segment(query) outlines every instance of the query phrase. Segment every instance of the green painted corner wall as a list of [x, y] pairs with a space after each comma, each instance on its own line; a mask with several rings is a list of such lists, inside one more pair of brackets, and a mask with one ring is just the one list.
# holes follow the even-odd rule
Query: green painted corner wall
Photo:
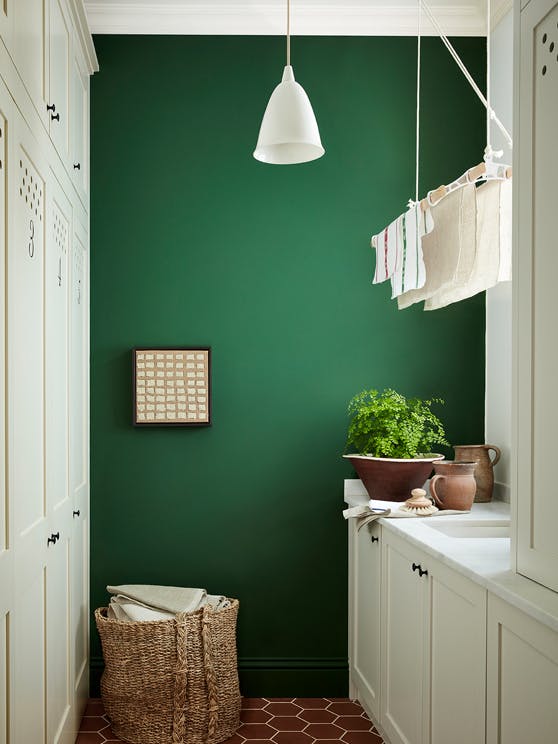
[[[341, 515], [343, 482], [352, 472], [342, 459], [348, 399], [365, 387], [394, 387], [407, 394], [444, 397], [448, 436], [453, 443], [484, 440], [484, 296], [442, 310], [425, 314], [419, 306], [399, 313], [386, 285], [370, 286], [374, 263], [369, 236], [401, 212], [414, 192], [415, 40], [411, 38], [293, 38], [294, 73], [308, 92], [318, 119], [327, 156], [308, 165], [269, 167], [251, 158], [263, 109], [282, 72], [284, 41], [273, 37], [182, 37], [96, 36], [101, 71], [92, 80], [91, 371], [91, 605], [106, 604], [105, 585], [132, 582], [200, 586], [241, 599], [238, 642], [243, 691], [250, 694], [347, 694], [347, 536]], [[213, 427], [198, 429], [137, 430], [131, 427], [131, 348], [137, 345], [211, 345], [213, 350]], [[481, 159], [485, 121], [481, 107], [438, 39], [427, 38], [423, 45], [421, 191], [448, 181]], [[485, 56], [482, 39], [457, 39], [455, 45], [481, 85]], [[100, 645], [92, 630], [92, 669], [99, 669]]]

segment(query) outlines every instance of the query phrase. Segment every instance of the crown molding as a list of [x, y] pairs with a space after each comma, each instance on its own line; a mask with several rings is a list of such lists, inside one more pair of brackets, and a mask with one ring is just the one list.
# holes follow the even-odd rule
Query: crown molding
[[98, 62], [85, 9], [81, 0], [69, 0], [68, 5], [75, 29], [87, 68], [88, 74], [92, 74], [99, 70]]
[[511, 11], [513, 7], [513, 0], [499, 0], [494, 6], [491, 15], [491, 25], [492, 31], [504, 17], [507, 13]]
[[[201, 2], [168, 3], [148, 2], [94, 2], [85, 2], [90, 30], [95, 34], [245, 35], [281, 35], [285, 33], [285, 11], [281, 4], [242, 2], [237, 3]], [[416, 8], [400, 5], [373, 5], [334, 3], [306, 4], [301, 0], [292, 16], [292, 32], [297, 35], [352, 36], [415, 36], [417, 32]], [[478, 5], [472, 3], [455, 6], [431, 6], [441, 27], [448, 36], [484, 36], [486, 32], [486, 20]], [[423, 35], [436, 35], [427, 19], [423, 19], [422, 30]], [[495, 6], [495, 13], [501, 18], [506, 11], [500, 12], [500, 5], [512, 5], [511, 0], [500, 0]]]

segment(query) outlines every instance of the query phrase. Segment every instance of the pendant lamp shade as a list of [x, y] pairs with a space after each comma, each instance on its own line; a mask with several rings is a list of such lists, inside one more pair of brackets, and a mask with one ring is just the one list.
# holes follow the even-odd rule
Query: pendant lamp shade
[[292, 66], [285, 66], [281, 83], [275, 88], [270, 98], [264, 114], [254, 155], [257, 160], [272, 164], [293, 164], [311, 161], [321, 157], [325, 151], [322, 145], [316, 119], [309, 98], [300, 84], [295, 81]]

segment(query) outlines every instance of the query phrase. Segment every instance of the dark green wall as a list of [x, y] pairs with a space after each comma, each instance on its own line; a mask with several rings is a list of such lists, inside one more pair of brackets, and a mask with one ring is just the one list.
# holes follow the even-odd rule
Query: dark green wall
[[[241, 599], [238, 641], [243, 690], [255, 694], [347, 694], [347, 528], [341, 516], [343, 481], [351, 472], [342, 459], [348, 399], [365, 387], [394, 387], [407, 394], [443, 396], [449, 439], [455, 442], [484, 441], [484, 296], [439, 311], [425, 314], [419, 306], [399, 313], [386, 285], [371, 287], [374, 262], [369, 237], [401, 212], [414, 192], [415, 74], [416, 39], [408, 38], [294, 38], [293, 61], [296, 76], [308, 92], [318, 118], [326, 156], [308, 165], [273, 167], [256, 162], [252, 156], [264, 107], [283, 70], [283, 39], [244, 37], [100, 37], [95, 39], [101, 69], [92, 82], [91, 607], [106, 603], [105, 585], [132, 582], [200, 586]], [[131, 347], [198, 344], [213, 347], [213, 424], [212, 428], [140, 430], [131, 427]], [[438, 39], [425, 39], [423, 65], [421, 191], [448, 181], [481, 159], [484, 124], [482, 108]], [[481, 84], [485, 46], [478, 38], [455, 42]], [[93, 632], [93, 668], [99, 668], [100, 648]]]

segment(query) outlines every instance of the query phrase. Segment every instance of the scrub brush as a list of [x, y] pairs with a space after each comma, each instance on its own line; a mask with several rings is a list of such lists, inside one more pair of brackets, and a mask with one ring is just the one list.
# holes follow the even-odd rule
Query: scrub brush
[[419, 488], [411, 490], [411, 496], [399, 509], [403, 511], [414, 513], [418, 516], [429, 516], [439, 511], [437, 507], [426, 497], [426, 490]]

